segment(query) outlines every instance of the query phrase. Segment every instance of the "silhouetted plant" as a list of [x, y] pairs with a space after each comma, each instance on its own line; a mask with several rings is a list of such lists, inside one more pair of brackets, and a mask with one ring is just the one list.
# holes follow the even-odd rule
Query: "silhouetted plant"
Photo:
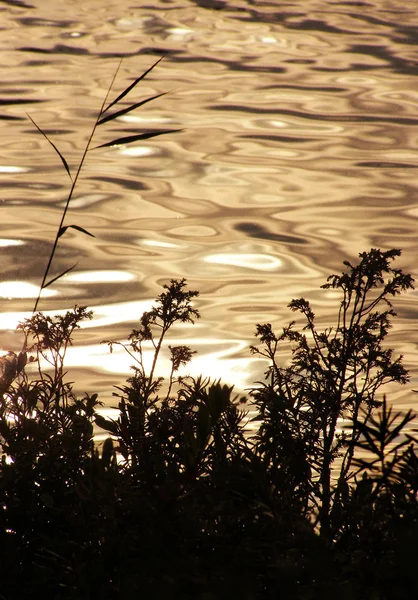
[[[301, 313], [305, 320], [304, 333], [295, 330], [293, 321], [278, 337], [270, 324], [258, 325], [256, 334], [263, 346], [252, 348], [252, 352], [268, 359], [270, 363], [267, 373], [268, 382], [253, 390], [252, 395], [259, 410], [260, 428], [257, 438], [257, 447], [273, 477], [278, 493], [290, 495], [291, 502], [299, 501], [304, 515], [311, 514], [320, 526], [321, 535], [330, 540], [336, 535], [332, 525], [332, 513], [338, 510], [341, 491], [352, 477], [351, 469], [355, 444], [361, 432], [357, 425], [360, 409], [365, 411], [364, 418], [366, 422], [379, 402], [376, 395], [381, 386], [389, 382], [407, 383], [408, 375], [399, 358], [393, 358], [393, 350], [382, 347], [395, 313], [389, 298], [413, 287], [413, 279], [399, 269], [392, 268], [391, 263], [401, 250], [382, 251], [373, 249], [369, 252], [360, 254], [359, 265], [344, 262], [347, 269], [342, 275], [331, 275], [322, 288], [340, 290], [342, 297], [336, 323], [322, 332], [317, 329], [314, 313], [308, 301], [302, 298], [292, 301], [289, 306], [292, 311]], [[292, 343], [292, 356], [290, 366], [284, 368], [278, 364], [278, 347], [283, 342]], [[347, 419], [354, 423], [349, 436], [340, 426]], [[333, 473], [333, 463], [337, 457], [343, 459], [337, 473]]]
[[384, 397], [381, 409], [376, 416], [367, 413], [363, 418], [357, 418], [350, 427], [358, 431], [355, 447], [365, 450], [367, 458], [354, 457], [353, 464], [360, 467], [360, 471], [367, 470], [371, 480], [376, 483], [375, 493], [391, 493], [392, 489], [400, 480], [404, 482], [402, 475], [401, 466], [405, 467], [405, 461], [411, 450], [411, 437], [407, 436], [397, 442], [404, 429], [416, 417], [410, 409], [404, 416], [399, 412], [393, 414], [393, 408], [387, 405], [386, 397]]
[[[194, 320], [200, 317], [198, 310], [192, 307], [192, 299], [198, 296], [198, 292], [184, 289], [187, 283], [183, 280], [171, 280], [170, 284], [163, 286], [165, 291], [158, 296], [156, 305], [140, 317], [140, 329], [134, 329], [129, 337], [129, 345], [113, 341], [107, 341], [111, 352], [115, 345], [121, 345], [134, 361], [132, 367], [134, 374], [123, 387], [117, 387], [118, 391], [113, 394], [121, 399], [118, 406], [119, 416], [116, 421], [97, 416], [96, 420], [97, 424], [119, 438], [118, 449], [126, 461], [135, 464], [141, 460], [143, 446], [145, 441], [147, 420], [150, 413], [162, 399], [158, 395], [165, 378], [155, 376], [155, 371], [165, 338], [169, 330], [177, 323], [194, 323]], [[177, 370], [189, 362], [195, 352], [185, 345], [177, 346], [169, 345], [171, 368], [168, 390], [164, 398], [167, 404]], [[151, 346], [153, 353], [151, 365], [148, 373], [144, 360], [144, 344]]]
[[[67, 349], [71, 343], [74, 330], [78, 328], [81, 321], [92, 317], [92, 313], [81, 307], [77, 307], [72, 311], [51, 317], [38, 313], [26, 320], [17, 327], [24, 332], [26, 351], [19, 354], [16, 358], [15, 376], [3, 394], [1, 409], [2, 436], [6, 443], [2, 446], [14, 461], [18, 457], [11, 450], [9, 442], [21, 426], [28, 430], [21, 434], [26, 443], [31, 439], [30, 430], [40, 425], [47, 427], [44, 432], [46, 444], [55, 443], [55, 435], [73, 434], [77, 430], [76, 423], [82, 412], [82, 406], [73, 394], [71, 384], [64, 381], [64, 361]], [[92, 418], [95, 401], [90, 398], [87, 413]], [[30, 375], [27, 371], [27, 363], [36, 369], [35, 374]], [[33, 447], [37, 453], [42, 452], [41, 447]], [[19, 445], [18, 452], [23, 449]], [[48, 433], [48, 426], [52, 428]]]
[[80, 160], [73, 176], [67, 160], [41, 127], [38, 126], [29, 114], [28, 117], [53, 148], [58, 155], [66, 172], [70, 179], [71, 185], [64, 207], [51, 251], [43, 276], [39, 293], [34, 304], [33, 313], [37, 311], [43, 290], [72, 270], [77, 263], [66, 269], [55, 277], [48, 279], [53, 260], [61, 237], [65, 234], [68, 229], [73, 229], [89, 236], [94, 237], [92, 233], [77, 224], [64, 225], [68, 210], [80, 175], [89, 151], [100, 148], [118, 145], [126, 145], [138, 141], [150, 139], [154, 137], [178, 131], [177, 129], [149, 131], [117, 138], [99, 145], [94, 148], [91, 147], [97, 128], [142, 106], [153, 100], [162, 97], [165, 93], [155, 95], [116, 111], [109, 113], [110, 109], [117, 106], [136, 86], [142, 80], [156, 67], [163, 57], [161, 57], [148, 69], [137, 78], [111, 102], [107, 104], [108, 98], [122, 63], [121, 59], [93, 125]]
[[83, 319], [91, 317], [91, 313], [82, 307], [53, 318], [38, 313], [20, 325], [28, 342], [28, 350], [17, 357], [15, 376], [3, 392], [0, 404], [0, 444], [1, 450], [0, 493], [2, 509], [0, 515], [2, 543], [8, 548], [7, 559], [3, 561], [8, 567], [10, 577], [15, 572], [15, 586], [24, 573], [33, 584], [35, 571], [43, 582], [41, 565], [46, 556], [62, 548], [63, 542], [59, 532], [67, 536], [71, 534], [63, 525], [62, 512], [71, 509], [77, 514], [75, 486], [94, 453], [93, 430], [93, 416], [98, 403], [96, 394], [79, 399], [75, 397], [70, 383], [64, 381], [64, 358], [73, 333]]

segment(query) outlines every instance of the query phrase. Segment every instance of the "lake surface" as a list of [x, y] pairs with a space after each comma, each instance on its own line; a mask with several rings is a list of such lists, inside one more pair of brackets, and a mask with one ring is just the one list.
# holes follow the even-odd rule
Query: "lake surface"
[[[72, 230], [61, 238], [51, 277], [78, 262], [77, 268], [48, 289], [38, 308], [54, 312], [77, 304], [92, 307], [96, 318], [78, 333], [68, 358], [69, 375], [79, 391], [98, 392], [110, 406], [112, 385], [124, 382], [130, 362], [121, 352], [110, 355], [102, 339], [123, 340], [169, 279], [186, 277], [190, 288], [201, 291], [197, 304], [203, 318], [194, 326], [176, 329], [170, 342], [187, 343], [199, 352], [188, 371], [220, 377], [242, 390], [261, 377], [265, 366], [249, 354], [248, 346], [254, 342], [255, 323], [273, 322], [279, 330], [295, 316], [286, 307], [291, 298], [306, 296], [325, 325], [331, 323], [339, 304], [335, 294], [318, 289], [330, 273], [339, 273], [344, 259], [355, 261], [359, 253], [372, 247], [404, 249], [398, 266], [418, 277], [418, 209], [417, 186], [418, 94], [417, 7], [415, 2], [376, 0], [369, 2], [218, 0], [103, 1], [98, 0], [10, 1], [0, 1], [2, 74], [0, 86], [0, 198], [2, 262], [0, 327], [2, 349], [19, 349], [20, 342], [13, 330], [18, 321], [31, 313], [70, 184], [57, 155], [29, 121], [26, 112], [45, 130], [74, 170], [121, 56], [125, 56], [110, 97], [115, 96], [164, 54], [165, 58], [131, 94], [126, 105], [163, 92], [168, 94], [97, 131], [96, 144], [152, 128], [183, 130], [144, 142], [96, 150], [88, 155], [66, 222], [84, 227], [95, 235], [94, 239]], [[395, 302], [398, 317], [390, 339], [413, 376], [407, 389], [396, 389], [388, 397], [400, 407], [412, 406], [416, 396], [410, 390], [418, 385], [418, 295], [413, 292]]]

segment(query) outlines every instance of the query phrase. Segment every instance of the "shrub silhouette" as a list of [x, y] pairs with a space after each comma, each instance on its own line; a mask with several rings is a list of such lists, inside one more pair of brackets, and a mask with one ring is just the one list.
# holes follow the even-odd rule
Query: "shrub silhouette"
[[[384, 345], [394, 314], [391, 299], [414, 285], [411, 277], [392, 265], [400, 250], [363, 252], [357, 265], [346, 262], [342, 275], [332, 275], [324, 286], [341, 293], [335, 324], [320, 332], [311, 306], [304, 298], [291, 301], [290, 310], [301, 314], [305, 322], [301, 331], [292, 323], [276, 336], [271, 324], [257, 324], [258, 344], [251, 351], [269, 361], [265, 380], [254, 386], [248, 398], [236, 396], [232, 388], [215, 379], [178, 377], [178, 370], [194, 356], [190, 347], [169, 345], [171, 328], [200, 318], [193, 304], [198, 292], [187, 289], [184, 278], [166, 284], [152, 309], [144, 314], [124, 347], [133, 360], [133, 372], [124, 385], [116, 386], [119, 414], [114, 420], [101, 416], [97, 394], [77, 398], [65, 376], [65, 353], [81, 321], [92, 315], [83, 307], [53, 318], [37, 313], [20, 326], [26, 337], [25, 351], [2, 358], [0, 429], [0, 501], [1, 595], [6, 600], [41, 595], [57, 599], [118, 598], [226, 598], [232, 595], [245, 599], [296, 598], [410, 598], [414, 585], [415, 536], [418, 529], [418, 460], [415, 440], [406, 428], [416, 415], [395, 413], [379, 393], [384, 383], [409, 381], [400, 357]], [[168, 351], [172, 367], [167, 382], [155, 374], [160, 353]], [[248, 399], [256, 406], [255, 434], [246, 428], [247, 416], [243, 408]], [[111, 434], [101, 447], [94, 445], [94, 426]], [[291, 347], [290, 363], [280, 365], [280, 347]], [[143, 356], [148, 347], [154, 351], [152, 365], [147, 371]], [[108, 341], [111, 350], [117, 342]]]
[[[292, 501], [300, 496], [305, 514], [311, 514], [319, 524], [321, 536], [331, 540], [338, 531], [338, 523], [334, 522], [333, 514], [338, 513], [342, 494], [353, 475], [351, 470], [355, 445], [359, 446], [359, 436], [367, 430], [359, 428], [359, 415], [361, 410], [364, 428], [372, 416], [373, 409], [380, 404], [376, 394], [381, 386], [389, 382], [407, 383], [408, 376], [400, 358], [393, 359], [393, 350], [382, 348], [391, 324], [391, 318], [395, 315], [389, 298], [412, 287], [412, 278], [391, 266], [393, 259], [401, 253], [398, 249], [385, 252], [372, 250], [360, 255], [361, 261], [356, 265], [345, 262], [347, 269], [342, 275], [331, 275], [322, 288], [340, 290], [342, 297], [335, 325], [321, 332], [317, 328], [313, 311], [308, 301], [302, 298], [292, 301], [289, 306], [292, 311], [301, 313], [306, 321], [303, 332], [295, 331], [293, 322], [277, 337], [270, 324], [258, 325], [256, 334], [262, 344], [261, 348], [252, 346], [252, 352], [267, 358], [271, 362], [267, 374], [268, 382], [252, 392], [262, 420], [258, 438], [258, 448], [268, 465], [274, 469], [278, 488], [291, 492]], [[281, 342], [289, 342], [292, 346], [291, 366], [282, 367], [278, 364], [277, 355]], [[342, 418], [352, 423], [350, 435], [337, 427]], [[332, 466], [337, 456], [342, 458], [338, 476], [332, 473]]]

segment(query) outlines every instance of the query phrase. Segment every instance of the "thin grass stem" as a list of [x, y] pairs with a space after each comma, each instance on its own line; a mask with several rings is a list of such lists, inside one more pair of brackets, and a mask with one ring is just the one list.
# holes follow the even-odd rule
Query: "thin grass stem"
[[33, 314], [36, 312], [41, 298], [42, 292], [48, 285], [47, 280], [49, 273], [58, 245], [59, 238], [60, 238], [64, 222], [77, 182], [85, 161], [88, 152], [97, 127], [103, 113], [107, 100], [123, 61], [123, 55], [113, 76], [113, 77], [94, 123], [85, 147], [69, 192], [66, 202], [56, 234], [55, 238], [44, 274], [38, 295], [33, 308]]

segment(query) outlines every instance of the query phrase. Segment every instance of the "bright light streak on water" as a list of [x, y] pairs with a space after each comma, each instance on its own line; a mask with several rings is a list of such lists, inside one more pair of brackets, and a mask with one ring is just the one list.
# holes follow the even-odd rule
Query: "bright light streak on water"
[[2, 238], [4, 239], [0, 239], [0, 247], [17, 246], [23, 245], [24, 243], [23, 241], [14, 239], [8, 239]]
[[9, 173], [14, 174], [23, 173], [27, 173], [31, 171], [31, 169], [27, 168], [20, 167], [18, 166], [0, 165], [0, 173]]
[[122, 145], [118, 147], [119, 149], [119, 154], [123, 156], [140, 157], [150, 156], [157, 153], [155, 149], [145, 146], [141, 146], [127, 147]]
[[100, 270], [96, 271], [91, 271], [71, 273], [65, 276], [67, 281], [74, 282], [85, 283], [118, 282], [127, 282], [135, 279], [135, 275], [132, 274], [125, 271], [119, 271]]
[[[37, 298], [39, 291], [39, 286], [34, 285], [24, 281], [4, 281], [0, 283], [0, 297], [10, 299]], [[52, 297], [57, 296], [58, 292], [55, 290], [47, 288], [43, 292], [44, 297]]]
[[211, 255], [204, 258], [205, 262], [217, 264], [228, 265], [263, 271], [271, 271], [280, 269], [282, 265], [280, 259], [271, 256], [259, 254], [217, 254], [215, 255]]
[[182, 245], [178, 244], [167, 242], [160, 240], [141, 240], [140, 243], [145, 246], [153, 247], [158, 248], [168, 248], [166, 249], [173, 248], [180, 248], [181, 246]]

